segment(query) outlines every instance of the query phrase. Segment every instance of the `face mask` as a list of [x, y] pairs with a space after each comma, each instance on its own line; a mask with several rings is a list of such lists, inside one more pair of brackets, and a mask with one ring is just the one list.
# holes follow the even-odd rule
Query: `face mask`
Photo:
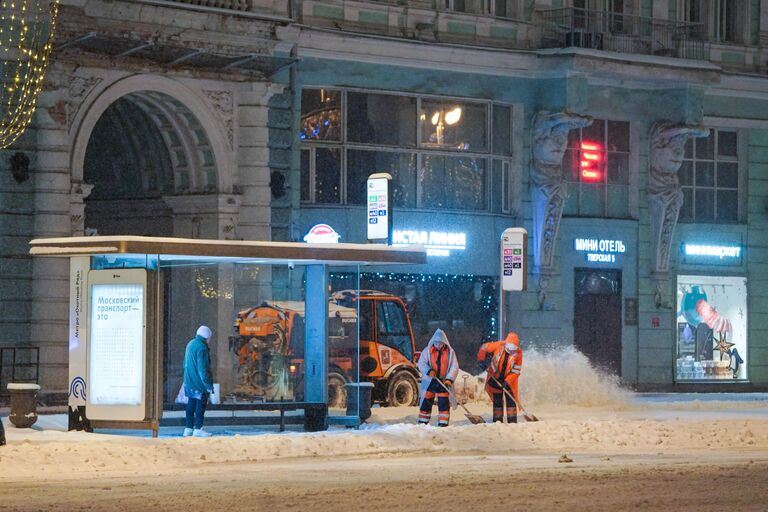
[[518, 349], [517, 346], [511, 343], [506, 343], [505, 346], [505, 350], [508, 354], [512, 354], [516, 353]]

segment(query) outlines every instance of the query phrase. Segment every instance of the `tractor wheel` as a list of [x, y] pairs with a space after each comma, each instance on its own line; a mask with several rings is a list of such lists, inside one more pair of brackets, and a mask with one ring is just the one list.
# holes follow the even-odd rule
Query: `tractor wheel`
[[347, 400], [346, 399], [345, 379], [341, 374], [334, 372], [330, 372], [328, 378], [328, 408], [345, 408]]
[[387, 405], [395, 407], [402, 406], [413, 406], [417, 405], [419, 394], [419, 387], [415, 377], [410, 373], [406, 371], [402, 371], [391, 377], [388, 387], [387, 396]]

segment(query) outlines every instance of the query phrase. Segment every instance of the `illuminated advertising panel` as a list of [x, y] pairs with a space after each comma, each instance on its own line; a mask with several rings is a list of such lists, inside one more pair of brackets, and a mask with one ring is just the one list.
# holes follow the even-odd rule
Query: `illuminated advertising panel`
[[615, 263], [617, 260], [617, 255], [625, 253], [627, 248], [625, 243], [621, 240], [600, 239], [586, 238], [576, 238], [574, 241], [574, 251], [585, 253], [585, 261], [592, 263]]
[[95, 420], [142, 420], [145, 416], [146, 316], [146, 271], [142, 269], [93, 271], [89, 273], [89, 286], [88, 391], [87, 399], [88, 417]]
[[527, 289], [527, 231], [522, 228], [508, 228], [503, 233], [501, 239], [500, 255], [501, 261], [501, 286], [503, 291], [521, 291]]
[[602, 182], [604, 174], [604, 165], [605, 159], [603, 146], [597, 142], [583, 141], [581, 144], [581, 150], [580, 171], [582, 181], [591, 182]]
[[466, 250], [467, 238], [466, 233], [460, 232], [426, 231], [422, 230], [394, 230], [392, 240], [394, 246], [405, 246], [415, 244], [424, 246], [427, 250], [427, 256], [450, 256], [452, 250]]
[[390, 213], [389, 188], [390, 175], [385, 173], [372, 174], [367, 181], [367, 236], [368, 240], [389, 240]]
[[681, 247], [684, 262], [688, 264], [695, 264], [736, 265], [741, 265], [743, 253], [741, 246], [735, 244], [729, 245], [720, 245], [708, 243], [698, 243], [684, 242]]

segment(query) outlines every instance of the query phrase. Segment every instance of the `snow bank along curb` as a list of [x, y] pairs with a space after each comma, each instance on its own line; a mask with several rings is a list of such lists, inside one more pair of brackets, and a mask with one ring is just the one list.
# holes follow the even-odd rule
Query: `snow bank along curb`
[[358, 431], [339, 431], [248, 436], [222, 436], [205, 439], [183, 438], [165, 438], [157, 439], [77, 433], [27, 431], [30, 435], [13, 432], [8, 446], [0, 449], [0, 480], [16, 480], [34, 476], [51, 479], [81, 478], [88, 473], [155, 473], [176, 468], [191, 468], [198, 464], [265, 461], [291, 457], [402, 455], [422, 453], [513, 453], [525, 451], [621, 453], [659, 453], [745, 449], [768, 450], [768, 420], [718, 420], [705, 422], [612, 420], [586, 422], [570, 420], [553, 420], [545, 422], [517, 424], [458, 425], [443, 429], [406, 424], [372, 427]]

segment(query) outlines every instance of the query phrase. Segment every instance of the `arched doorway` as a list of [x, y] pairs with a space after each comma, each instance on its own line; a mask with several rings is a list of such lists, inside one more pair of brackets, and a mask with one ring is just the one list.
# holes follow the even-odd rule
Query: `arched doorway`
[[[215, 115], [205, 93], [200, 94], [177, 81], [163, 77], [135, 75], [118, 81], [103, 90], [88, 106], [76, 127], [72, 161], [72, 181], [82, 181], [83, 235], [133, 235], [217, 239], [234, 232], [227, 226], [235, 227], [239, 205], [232, 192], [232, 149], [226, 144], [226, 129]], [[175, 397], [182, 377], [179, 361], [183, 361], [185, 345], [200, 324], [209, 324], [222, 340], [231, 327], [230, 302], [216, 292], [222, 282], [231, 281], [231, 268], [223, 265], [203, 267], [166, 267], [163, 272], [164, 320], [164, 382], [166, 397]], [[218, 381], [225, 383], [231, 368], [228, 346], [222, 341], [213, 346], [212, 358]]]
[[194, 229], [195, 217], [186, 220], [194, 225], [179, 234], [178, 219], [173, 218], [179, 202], [168, 198], [179, 196], [188, 197], [212, 196], [218, 192], [216, 158], [205, 130], [196, 116], [181, 102], [165, 93], [154, 91], [141, 91], [127, 94], [112, 102], [96, 121], [87, 144], [83, 166], [83, 182], [94, 186], [85, 201], [85, 234], [127, 234], [161, 236], [181, 235], [199, 237], [202, 219], [197, 219], [198, 229]]

